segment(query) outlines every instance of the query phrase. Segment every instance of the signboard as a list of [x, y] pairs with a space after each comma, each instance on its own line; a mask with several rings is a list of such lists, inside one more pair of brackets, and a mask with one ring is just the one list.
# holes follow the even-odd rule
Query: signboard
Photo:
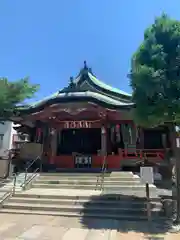
[[141, 167], [140, 170], [140, 174], [141, 182], [144, 184], [152, 184], [154, 183], [154, 179], [153, 168], [151, 167]]
[[64, 123], [64, 128], [68, 129], [79, 128], [91, 128], [91, 126], [92, 122], [88, 121], [67, 121], [65, 122]]
[[75, 156], [75, 164], [78, 165], [85, 165], [83, 166], [87, 165], [91, 165], [92, 161], [92, 157], [90, 156]]

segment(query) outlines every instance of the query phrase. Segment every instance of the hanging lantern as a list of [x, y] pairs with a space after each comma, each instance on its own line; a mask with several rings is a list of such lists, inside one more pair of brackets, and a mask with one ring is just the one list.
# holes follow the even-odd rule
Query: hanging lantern
[[56, 129], [52, 128], [51, 128], [50, 132], [51, 130], [50, 134], [53, 135], [55, 134], [55, 130]]
[[120, 129], [120, 125], [118, 123], [116, 126], [116, 130], [119, 130]]
[[106, 130], [104, 126], [102, 126], [101, 131], [102, 134], [106, 134]]

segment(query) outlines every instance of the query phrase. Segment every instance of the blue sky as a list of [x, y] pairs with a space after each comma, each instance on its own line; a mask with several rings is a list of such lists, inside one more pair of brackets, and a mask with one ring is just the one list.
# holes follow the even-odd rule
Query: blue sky
[[130, 92], [129, 82], [127, 78], [127, 74], [130, 68], [130, 60], [132, 55], [139, 45], [143, 38], [143, 33], [146, 27], [153, 22], [155, 16], [159, 15], [164, 11], [174, 18], [180, 19], [180, 4], [179, 0], [153, 0], [149, 1], [141, 0], [38, 0], [0, 0], [0, 76], [4, 76], [9, 78], [9, 80], [14, 80], [26, 76], [30, 76], [31, 81], [40, 84], [41, 88], [35, 99], [40, 99], [58, 90], [67, 84], [70, 76], [76, 76], [83, 65], [85, 59], [97, 77], [105, 82], [128, 92]]

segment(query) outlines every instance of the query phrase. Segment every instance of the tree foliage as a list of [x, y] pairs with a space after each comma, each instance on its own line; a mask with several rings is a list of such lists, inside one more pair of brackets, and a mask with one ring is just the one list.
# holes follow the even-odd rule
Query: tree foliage
[[24, 78], [17, 81], [11, 82], [6, 78], [0, 78], [0, 116], [1, 120], [7, 120], [13, 113], [17, 106], [18, 105], [23, 103], [25, 101], [23, 100], [29, 99], [34, 96], [34, 95], [37, 91], [39, 87], [38, 85], [34, 84], [30, 84], [29, 80], [28, 78]]
[[174, 20], [163, 14], [163, 15], [155, 19], [154, 23], [149, 27], [146, 30], [144, 34], [144, 39], [132, 58], [130, 78], [130, 82], [133, 90], [133, 100], [136, 105], [134, 112], [135, 119], [137, 123], [143, 126], [154, 126], [168, 122], [175, 122], [179, 121], [180, 115], [180, 21]]

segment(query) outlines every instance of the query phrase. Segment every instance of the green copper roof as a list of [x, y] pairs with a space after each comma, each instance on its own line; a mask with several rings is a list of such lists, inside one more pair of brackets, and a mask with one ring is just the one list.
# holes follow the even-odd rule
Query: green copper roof
[[102, 88], [107, 89], [105, 90], [111, 91], [115, 93], [120, 93], [118, 94], [125, 95], [131, 97], [131, 94], [129, 94], [116, 88], [109, 86], [111, 85], [106, 84], [103, 82], [99, 80], [94, 76], [90, 73], [88, 71], [88, 75], [89, 77], [94, 83]]
[[25, 107], [26, 108], [22, 107], [22, 111], [24, 109], [32, 109], [43, 105], [48, 103], [53, 105], [53, 101], [59, 102], [60, 103], [64, 101], [66, 98], [66, 101], [70, 101], [73, 99], [79, 101], [81, 97], [85, 100], [86, 99], [94, 99], [98, 101], [101, 101], [102, 103], [117, 107], [124, 106], [132, 106], [133, 104], [131, 101], [131, 94], [129, 94], [116, 88], [114, 88], [104, 83], [96, 78], [93, 74], [91, 70], [92, 69], [87, 68], [86, 63], [86, 61], [84, 67], [80, 72], [79, 75], [74, 79], [71, 78], [70, 82], [68, 86], [60, 90], [41, 100], [31, 104]]
[[59, 91], [56, 92], [44, 98], [43, 99], [30, 104], [29, 106], [31, 107], [35, 107], [36, 105], [41, 104], [41, 103], [46, 101], [50, 99], [56, 98], [58, 96], [59, 92]]
[[112, 105], [121, 106], [126, 106], [131, 104], [129, 103], [125, 103], [114, 99], [109, 97], [96, 92], [87, 91], [85, 92], [71, 92], [67, 94], [65, 93], [60, 93], [56, 98], [58, 97], [60, 100], [60, 98], [64, 98], [65, 96], [68, 97], [92, 97], [101, 101], [105, 103], [108, 103]]

